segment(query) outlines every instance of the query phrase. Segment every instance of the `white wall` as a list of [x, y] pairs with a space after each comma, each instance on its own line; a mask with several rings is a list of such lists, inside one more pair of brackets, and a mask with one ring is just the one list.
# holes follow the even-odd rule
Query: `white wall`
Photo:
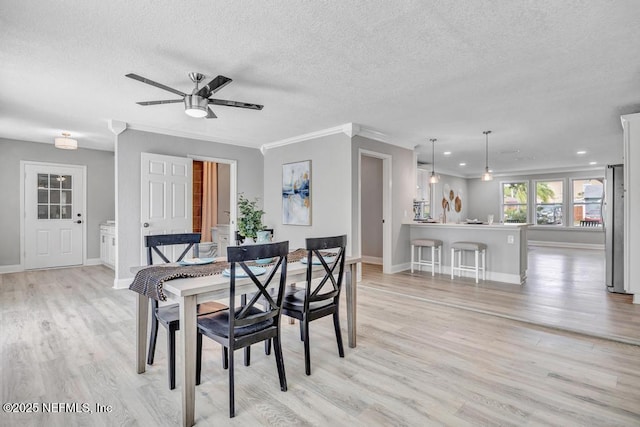
[[118, 261], [116, 268], [116, 281], [132, 278], [130, 268], [141, 264], [140, 198], [141, 152], [185, 157], [192, 155], [237, 160], [238, 192], [243, 192], [249, 198], [262, 197], [263, 167], [262, 155], [259, 150], [250, 148], [133, 130], [126, 130], [118, 136], [116, 143], [117, 171], [116, 169], [118, 206], [117, 223]]
[[382, 233], [383, 225], [383, 211], [382, 207], [383, 203], [383, 163], [381, 159], [367, 156], [363, 156], [361, 164], [362, 169], [361, 180], [361, 188], [362, 194], [361, 198], [362, 208], [362, 229], [367, 231], [362, 236], [362, 257], [379, 258], [379, 262], [382, 263], [383, 249], [383, 237]]
[[100, 255], [99, 224], [107, 220], [114, 219], [115, 213], [114, 178], [114, 152], [84, 149], [70, 150], [62, 150], [54, 148], [53, 144], [49, 144], [5, 139], [0, 138], [0, 180], [3, 184], [1, 192], [0, 215], [0, 266], [19, 266], [20, 262], [20, 161], [24, 160], [76, 165], [85, 165], [87, 169], [87, 210], [86, 214], [87, 228], [87, 259], [98, 259]]
[[[305, 238], [348, 234], [348, 253], [350, 253], [352, 244], [351, 223], [351, 205], [352, 195], [350, 183], [351, 148], [350, 139], [347, 135], [341, 133], [267, 149], [264, 154], [264, 224], [274, 229], [274, 241], [289, 240], [291, 249], [305, 248]], [[282, 164], [311, 160], [311, 226], [282, 225]]]

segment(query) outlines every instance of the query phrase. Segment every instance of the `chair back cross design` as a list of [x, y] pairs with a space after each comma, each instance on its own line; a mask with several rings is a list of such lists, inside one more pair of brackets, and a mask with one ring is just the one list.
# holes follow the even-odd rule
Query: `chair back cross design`
[[[153, 253], [157, 254], [165, 263], [177, 262], [182, 261], [189, 251], [193, 248], [194, 257], [199, 257], [198, 243], [199, 245], [201, 238], [201, 233], [182, 233], [180, 234], [175, 234], [153, 235], [145, 236], [145, 245], [147, 248], [147, 265], [153, 265]], [[175, 260], [170, 260], [162, 250], [159, 247], [166, 246], [182, 245], [183, 244], [187, 245], [182, 252]]]
[[[345, 262], [345, 256], [346, 236], [337, 236], [339, 237], [321, 238], [310, 238], [306, 240], [306, 245], [308, 250], [307, 263], [307, 299], [305, 297], [304, 308], [307, 312], [311, 304], [331, 299], [335, 299], [339, 298]], [[311, 287], [314, 264], [312, 261], [314, 258], [319, 260], [321, 266], [323, 267], [325, 275], [316, 286]], [[333, 250], [338, 248], [338, 252], [331, 264], [327, 263], [328, 256], [321, 253], [321, 251]], [[336, 269], [339, 271], [335, 274]]]
[[[235, 316], [231, 316], [229, 321], [230, 339], [232, 339], [235, 327], [244, 327], [273, 319], [279, 319], [280, 311], [282, 304], [283, 292], [286, 281], [286, 274], [288, 247], [288, 241], [273, 244], [241, 246], [235, 247], [228, 247], [228, 260], [230, 264], [230, 307], [233, 313], [235, 309], [235, 286], [237, 271], [239, 265], [253, 283], [257, 289], [250, 300], [242, 305]], [[277, 262], [272, 267], [265, 279], [262, 282], [245, 262], [265, 258], [277, 258]], [[272, 294], [268, 288], [279, 269], [280, 271], [280, 278], [277, 292]], [[251, 314], [259, 300], [263, 313], [259, 314]]]

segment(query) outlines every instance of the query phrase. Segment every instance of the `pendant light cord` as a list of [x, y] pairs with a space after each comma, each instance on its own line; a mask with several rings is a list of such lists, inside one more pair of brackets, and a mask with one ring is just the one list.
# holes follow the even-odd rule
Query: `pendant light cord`
[[435, 175], [435, 141], [436, 143], [437, 139], [430, 139], [430, 140], [432, 144], [432, 176]]
[[484, 131], [483, 133], [485, 134], [486, 138], [486, 156], [485, 169], [488, 173], [488, 134], [492, 133], [491, 132], [490, 130], [488, 131]]

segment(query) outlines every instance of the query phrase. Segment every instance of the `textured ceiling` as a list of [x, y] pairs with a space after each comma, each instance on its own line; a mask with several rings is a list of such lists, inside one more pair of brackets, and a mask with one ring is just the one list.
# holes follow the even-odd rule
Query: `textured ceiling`
[[[385, 134], [389, 142], [409, 148], [418, 147], [420, 161], [431, 160], [430, 138], [436, 138], [436, 169], [466, 176], [479, 176], [485, 161], [483, 130], [491, 129], [489, 163], [496, 173], [589, 167], [591, 160], [601, 165], [622, 161], [620, 114], [640, 111], [640, 1], [588, 1], [345, 1], [113, 1], [81, 0], [58, 2], [1, 0], [0, 27], [0, 137], [50, 143], [61, 131], [70, 131], [83, 147], [112, 149], [114, 138], [106, 126], [109, 118], [145, 127], [177, 132], [254, 147], [351, 122]], [[256, 111], [214, 106], [218, 120], [193, 119], [185, 115], [181, 104], [140, 107], [135, 101], [175, 98], [173, 94], [124, 77], [133, 72], [188, 93], [193, 87], [186, 73], [196, 70], [211, 78], [220, 73], [235, 80], [216, 94], [218, 98], [265, 104], [264, 110]]]

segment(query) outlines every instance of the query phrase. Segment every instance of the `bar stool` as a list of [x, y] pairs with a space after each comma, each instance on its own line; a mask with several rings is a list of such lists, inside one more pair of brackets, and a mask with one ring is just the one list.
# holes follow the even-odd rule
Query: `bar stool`
[[[458, 271], [458, 276], [461, 277], [461, 272], [466, 271], [475, 272], [475, 282], [478, 283], [480, 269], [482, 272], [482, 280], [485, 281], [486, 259], [486, 254], [487, 244], [476, 242], [469, 242], [461, 241], [459, 242], [454, 242], [451, 246], [451, 279], [454, 279], [454, 272]], [[462, 255], [464, 251], [475, 251], [475, 263], [473, 266], [469, 265], [462, 265]], [[480, 252], [482, 256], [482, 266], [479, 265], [479, 256]], [[458, 256], [457, 268], [456, 266], [456, 251]]]
[[[414, 265], [431, 267], [433, 277], [435, 274], [435, 266], [438, 265], [438, 273], [441, 273], [442, 240], [434, 239], [415, 239], [411, 241], [411, 273], [414, 273]], [[431, 247], [431, 259], [429, 260], [422, 259], [422, 247]], [[417, 261], [414, 259], [416, 245], [418, 248], [418, 257]], [[435, 253], [436, 249], [438, 253], [438, 257], [436, 262]]]

